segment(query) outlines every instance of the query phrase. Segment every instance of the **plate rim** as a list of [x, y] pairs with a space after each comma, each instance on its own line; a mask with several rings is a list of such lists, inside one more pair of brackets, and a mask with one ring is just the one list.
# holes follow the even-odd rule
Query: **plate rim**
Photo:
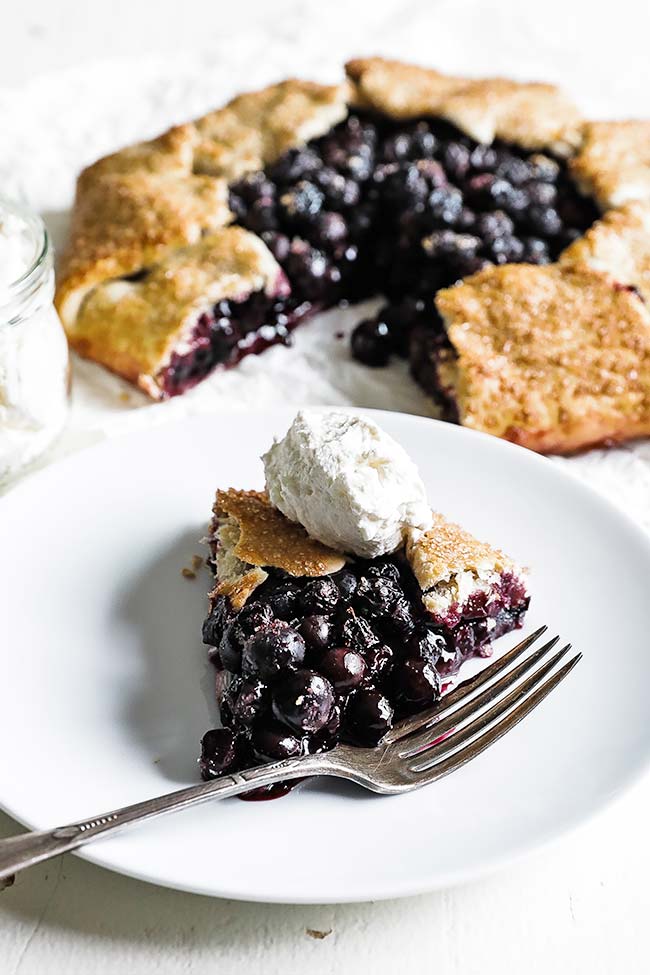
[[[183, 882], [114, 863], [101, 852], [101, 842], [73, 851], [74, 855], [98, 867], [144, 882], [187, 893], [254, 903], [309, 905], [314, 904], [359, 903], [413, 896], [461, 885], [493, 874], [528, 857], [534, 856], [603, 815], [622, 800], [646, 774], [650, 768], [650, 749], [619, 781], [617, 789], [585, 813], [577, 810], [554, 827], [508, 852], [483, 855], [476, 865], [447, 871], [420, 882], [393, 879], [379, 891], [352, 891], [347, 894], [312, 896], [257, 894], [247, 886], [220, 888], [218, 882], [210, 887]], [[556, 477], [585, 493], [636, 536], [646, 550], [650, 565], [650, 535], [624, 510], [590, 484], [572, 473], [571, 468], [553, 463], [548, 457], [496, 437], [429, 417], [395, 411], [340, 405], [291, 405], [263, 411], [264, 422], [278, 426], [281, 419], [290, 418], [301, 409], [322, 412], [344, 412], [368, 416], [380, 423], [382, 417], [398, 418], [402, 422], [426, 426], [433, 424], [454, 436], [490, 442], [490, 449], [518, 456], [527, 464], [553, 470]], [[117, 443], [147, 439], [153, 432], [164, 437], [173, 429], [206, 422], [209, 417], [254, 418], [261, 416], [258, 410], [248, 408], [227, 413], [204, 411], [154, 423], [144, 428], [116, 433], [55, 460], [40, 469], [29, 471], [9, 486], [0, 498], [0, 510], [31, 484], [33, 489], [53, 476], [65, 476], [66, 468], [90, 462], [97, 452], [109, 454]], [[48, 828], [17, 814], [0, 792], [0, 809], [17, 823], [31, 830]]]

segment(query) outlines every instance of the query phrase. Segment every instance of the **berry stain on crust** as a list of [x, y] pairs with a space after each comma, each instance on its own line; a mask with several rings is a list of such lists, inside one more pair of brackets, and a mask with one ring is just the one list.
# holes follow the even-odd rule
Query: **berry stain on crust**
[[[218, 676], [217, 693], [223, 728], [208, 731], [201, 742], [200, 770], [205, 779], [270, 761], [278, 761], [331, 749], [341, 740], [359, 746], [375, 746], [399, 719], [431, 706], [441, 696], [443, 686], [467, 658], [489, 654], [492, 639], [521, 625], [528, 603], [505, 578], [497, 605], [477, 598], [443, 623], [436, 624], [423, 605], [421, 591], [405, 558], [400, 553], [375, 559], [358, 559], [333, 575], [317, 578], [291, 577], [277, 569], [268, 569], [268, 579], [257, 589], [238, 613], [232, 610], [225, 596], [216, 597], [202, 631]], [[292, 784], [258, 790], [246, 798], [261, 799], [287, 794]]]

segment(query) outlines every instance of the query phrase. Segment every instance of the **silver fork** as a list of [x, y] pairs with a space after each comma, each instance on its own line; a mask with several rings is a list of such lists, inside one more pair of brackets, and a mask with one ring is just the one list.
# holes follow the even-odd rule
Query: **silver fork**
[[396, 724], [376, 748], [361, 748], [339, 743], [332, 751], [259, 766], [147, 800], [89, 819], [50, 830], [30, 832], [0, 841], [0, 881], [25, 868], [77, 848], [106, 833], [166, 812], [181, 810], [207, 800], [235, 796], [247, 791], [293, 779], [322, 775], [344, 778], [380, 794], [396, 794], [415, 790], [459, 769], [512, 729], [547, 697], [583, 657], [578, 652], [560, 667], [556, 666], [569, 654], [570, 644], [550, 655], [560, 638], [556, 637], [527, 654], [548, 628], [542, 626], [482, 671], [445, 694], [435, 707]]

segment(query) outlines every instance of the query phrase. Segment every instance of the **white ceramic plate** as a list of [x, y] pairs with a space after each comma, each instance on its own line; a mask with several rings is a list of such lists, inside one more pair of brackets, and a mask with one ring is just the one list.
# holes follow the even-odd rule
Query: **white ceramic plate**
[[[348, 785], [315, 780], [282, 799], [265, 803], [219, 802], [145, 824], [87, 847], [81, 854], [93, 862], [152, 882], [211, 895], [280, 902], [341, 902], [412, 894], [471, 878], [568, 830], [620, 792], [646, 765], [650, 751], [650, 723], [646, 717], [650, 662], [647, 645], [647, 581], [650, 576], [650, 543], [625, 516], [547, 460], [500, 441], [426, 419], [377, 412], [376, 419], [417, 459], [434, 505], [532, 568], [534, 596], [526, 631], [544, 622], [584, 652], [584, 660], [568, 679], [526, 722], [464, 769], [422, 791], [400, 797], [378, 798]], [[261, 452], [288, 426], [294, 413], [201, 417], [92, 448], [30, 478], [0, 502], [0, 585], [3, 631], [0, 804], [29, 827], [44, 828], [89, 816], [197, 781], [197, 742], [215, 718], [212, 677], [199, 636], [209, 575], [188, 582], [180, 573], [200, 547], [216, 486], [262, 486]], [[518, 638], [511, 634], [499, 643], [503, 650]]]

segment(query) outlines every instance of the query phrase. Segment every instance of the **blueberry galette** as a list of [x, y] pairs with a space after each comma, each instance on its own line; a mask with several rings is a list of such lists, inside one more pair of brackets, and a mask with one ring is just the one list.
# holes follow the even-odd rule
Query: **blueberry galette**
[[394, 354], [409, 357], [414, 378], [430, 393], [447, 418], [546, 451], [567, 452], [590, 444], [648, 433], [650, 426], [650, 318], [646, 305], [650, 236], [645, 208], [650, 205], [649, 122], [585, 122], [559, 90], [550, 85], [460, 78], [376, 57], [349, 62], [346, 82], [331, 86], [291, 80], [234, 99], [222, 109], [98, 161], [80, 175], [69, 243], [61, 261], [57, 303], [73, 347], [136, 383], [157, 400], [181, 393], [219, 366], [226, 367], [275, 343], [289, 344], [291, 329], [320, 309], [382, 293], [387, 302], [377, 316], [359, 323], [352, 336], [352, 355], [369, 366], [384, 366]]
[[340, 739], [359, 745], [375, 745], [399, 718], [432, 706], [444, 685], [468, 657], [489, 655], [492, 640], [522, 625], [529, 601], [525, 575], [508, 557], [436, 514], [428, 532], [414, 532], [395, 552], [373, 559], [343, 555], [310, 538], [302, 527], [281, 514], [262, 491], [218, 491], [209, 538], [216, 581], [202, 633], [216, 671], [216, 687], [223, 728], [208, 731], [202, 742], [201, 769], [205, 779], [248, 765], [332, 748]]

